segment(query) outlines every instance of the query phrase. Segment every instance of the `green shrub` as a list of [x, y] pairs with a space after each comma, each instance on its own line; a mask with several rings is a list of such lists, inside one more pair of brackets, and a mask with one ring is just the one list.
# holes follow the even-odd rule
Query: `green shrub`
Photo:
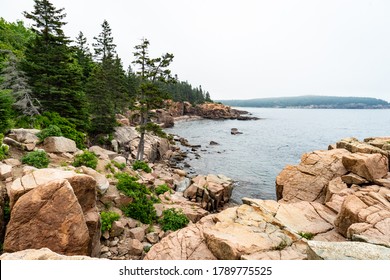
[[176, 208], [172, 208], [163, 211], [163, 216], [159, 221], [164, 231], [172, 230], [175, 231], [184, 227], [189, 223], [189, 219], [187, 217], [182, 211], [180, 208], [180, 210], [174, 209]]
[[140, 195], [135, 198], [134, 198], [133, 202], [121, 208], [121, 209], [126, 216], [133, 218], [140, 221], [145, 224], [150, 224], [157, 219], [157, 216], [156, 211], [151, 200], [149, 200], [145, 194], [138, 194]]
[[117, 188], [117, 189], [126, 195], [135, 199], [136, 198], [142, 194], [151, 194], [150, 190], [144, 185], [140, 183], [137, 182], [137, 178], [133, 177], [126, 173], [118, 173], [114, 175], [116, 176], [114, 177], [118, 179]]
[[6, 158], [7, 158], [8, 152], [9, 150], [9, 146], [5, 144], [3, 144], [4, 135], [1, 132], [0, 134], [0, 160], [2, 160]]
[[168, 191], [171, 192], [171, 188], [167, 185], [165, 184], [161, 184], [163, 185], [159, 185], [155, 190], [155, 193], [158, 195], [163, 194]]
[[126, 167], [126, 163], [119, 163], [113, 160], [111, 161], [114, 166], [119, 169], [122, 170]]
[[58, 126], [54, 125], [51, 125], [46, 128], [40, 131], [37, 135], [41, 142], [48, 137], [55, 136], [63, 136], [61, 130]]
[[126, 173], [118, 173], [114, 176], [118, 179], [117, 189], [129, 197], [133, 198], [133, 202], [121, 208], [121, 209], [126, 216], [131, 217], [140, 221], [145, 224], [149, 224], [158, 218], [155, 209], [153, 205], [153, 201], [149, 198], [151, 193], [149, 189], [144, 185], [137, 182], [135, 178]]
[[22, 157], [21, 161], [23, 162], [21, 163], [27, 164], [33, 166], [37, 168], [47, 168], [49, 163], [49, 159], [45, 151], [34, 151], [32, 152], [31, 152]]
[[73, 166], [77, 167], [84, 166], [89, 167], [93, 169], [96, 169], [98, 163], [98, 159], [95, 153], [91, 152], [90, 152], [86, 150], [81, 154], [76, 155], [73, 164]]
[[101, 217], [101, 231], [104, 232], [111, 229], [112, 227], [113, 222], [119, 220], [120, 216], [118, 213], [110, 211], [108, 212], [103, 211], [100, 215]]
[[151, 169], [146, 162], [137, 160], [137, 161], [134, 162], [132, 166], [134, 170], [140, 170], [140, 169], [146, 172], [147, 173], [151, 173]]

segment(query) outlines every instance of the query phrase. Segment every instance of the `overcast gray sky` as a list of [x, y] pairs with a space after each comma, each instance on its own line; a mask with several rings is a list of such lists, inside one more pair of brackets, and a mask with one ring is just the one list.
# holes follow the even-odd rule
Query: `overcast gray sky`
[[[151, 55], [158, 56], [166, 52], [174, 53], [175, 57], [171, 69], [182, 80], [187, 80], [194, 86], [202, 85], [203, 89], [208, 90], [213, 99], [241, 99], [303, 95], [366, 96], [390, 100], [390, 1], [386, 0], [198, 0], [140, 0], [136, 1], [122, 0], [50, 0], [56, 8], [65, 8], [67, 24], [65, 28], [66, 35], [74, 39], [79, 31], [83, 31], [92, 46], [93, 38], [101, 32], [101, 24], [105, 18], [111, 26], [118, 53], [124, 63], [125, 69], [131, 63], [134, 46], [140, 43], [141, 38], [149, 38]], [[32, 11], [34, 0], [0, 0], [1, 9], [0, 16], [9, 21], [24, 20], [22, 11]]]

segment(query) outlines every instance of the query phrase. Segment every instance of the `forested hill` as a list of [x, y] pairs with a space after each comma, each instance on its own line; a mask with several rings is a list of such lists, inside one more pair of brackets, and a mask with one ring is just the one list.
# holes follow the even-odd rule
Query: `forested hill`
[[240, 107], [252, 107], [275, 108], [324, 108], [347, 109], [381, 109], [390, 108], [390, 103], [380, 99], [365, 97], [345, 97], [323, 96], [300, 96], [296, 97], [263, 98], [259, 99], [241, 100], [217, 100], [226, 105]]

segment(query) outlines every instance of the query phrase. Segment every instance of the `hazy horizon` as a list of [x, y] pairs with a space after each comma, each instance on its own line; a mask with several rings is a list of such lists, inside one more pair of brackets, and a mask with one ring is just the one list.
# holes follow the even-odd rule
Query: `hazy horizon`
[[[125, 70], [132, 61], [134, 48], [142, 38], [150, 39], [151, 56], [158, 56], [167, 52], [173, 53], [175, 57], [171, 68], [173, 73], [178, 75], [180, 80], [188, 81], [195, 87], [202, 85], [203, 89], [209, 91], [213, 100], [248, 99], [291, 96], [312, 95], [371, 97], [390, 101], [390, 16], [390, 1], [382, 0], [297, 0], [293, 1], [283, 0], [216, 0], [210, 1], [170, 0], [160, 1], [156, 0], [134, 1], [117, 0], [109, 2], [100, 0], [49, 0], [57, 8], [65, 8], [67, 26], [64, 27], [65, 34], [74, 40], [80, 30], [86, 35], [90, 48], [95, 38], [101, 31], [101, 25], [104, 19], [109, 22], [119, 56], [122, 60]], [[17, 1], [11, 0], [0, 0], [2, 4], [1, 16], [7, 21], [23, 20], [27, 25], [31, 24], [22, 15], [23, 11], [32, 12], [34, 0]]]

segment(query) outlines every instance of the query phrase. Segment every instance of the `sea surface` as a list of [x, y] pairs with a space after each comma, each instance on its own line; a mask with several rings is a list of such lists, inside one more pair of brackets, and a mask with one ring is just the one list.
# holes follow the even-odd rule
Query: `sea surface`
[[[237, 203], [241, 203], [241, 198], [246, 197], [266, 199], [275, 199], [275, 179], [285, 166], [298, 164], [302, 154], [316, 150], [327, 150], [329, 144], [334, 144], [343, 138], [352, 137], [362, 140], [369, 137], [384, 136], [390, 136], [390, 110], [304, 109], [242, 108], [237, 108], [245, 110], [262, 119], [255, 121], [220, 120], [194, 120], [177, 122], [174, 127], [165, 130], [169, 133], [175, 134], [185, 138], [193, 145], [202, 145], [195, 152], [188, 148], [189, 155], [186, 161], [190, 166], [189, 171], [198, 174], [223, 174], [233, 179], [235, 183], [232, 200]], [[231, 128], [236, 128], [244, 134], [231, 135]], [[210, 145], [210, 141], [216, 141], [219, 145]]]

